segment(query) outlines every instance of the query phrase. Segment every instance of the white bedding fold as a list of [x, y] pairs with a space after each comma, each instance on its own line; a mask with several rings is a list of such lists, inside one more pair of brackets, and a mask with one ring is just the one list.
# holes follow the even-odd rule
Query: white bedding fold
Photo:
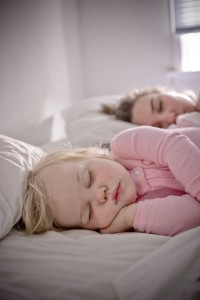
[[148, 255], [133, 264], [126, 270], [118, 276], [114, 282], [115, 288], [120, 300], [147, 300], [158, 300], [162, 299], [171, 300], [195, 300], [200, 299], [200, 281], [197, 279], [200, 278], [200, 227], [187, 231], [172, 238], [166, 243]]
[[54, 232], [48, 232], [44, 234], [32, 236], [27, 236], [14, 230], [0, 242], [0, 299], [7, 300], [20, 300], [24, 299], [29, 300], [35, 299], [48, 300], [71, 300], [75, 299], [86, 300], [116, 300], [117, 298], [113, 283], [114, 279], [122, 272], [126, 270], [131, 264], [136, 262], [167, 242], [171, 238], [159, 236], [137, 233], [128, 233], [108, 235], [104, 235], [85, 230], [73, 230], [60, 233]]
[[46, 300], [79, 300], [134, 300], [195, 300], [199, 298], [192, 298], [195, 290], [199, 291], [200, 283], [196, 280], [200, 273], [200, 227], [186, 232], [174, 237], [169, 237], [138, 233], [127, 233], [104, 235], [88, 230], [72, 230], [61, 232], [48, 232], [44, 234], [32, 236], [27, 236], [15, 230], [0, 241], [0, 299], [7, 300], [33, 300], [37, 299]]

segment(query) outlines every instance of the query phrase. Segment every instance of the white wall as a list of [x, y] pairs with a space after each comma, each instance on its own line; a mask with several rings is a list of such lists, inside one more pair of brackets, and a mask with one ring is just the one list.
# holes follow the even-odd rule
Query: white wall
[[101, 94], [120, 93], [136, 87], [150, 86], [156, 84], [165, 84], [166, 80], [165, 75], [166, 71], [171, 68], [173, 64], [172, 45], [169, 17], [169, 5], [168, 0], [104, 0], [99, 1], [87, 0], [79, 0], [80, 14], [80, 28], [82, 47], [85, 92], [88, 96]]
[[[75, 79], [70, 73], [71, 66], [72, 62], [69, 51], [66, 47], [68, 37], [72, 48], [74, 42], [71, 38], [72, 34], [77, 41], [76, 14], [76, 1], [72, 0], [66, 0], [64, 4], [65, 9], [63, 12], [63, 1], [56, 0], [1, 0], [0, 3], [0, 114], [0, 133], [24, 140], [36, 144], [41, 144], [51, 140], [55, 140], [61, 138], [64, 134], [64, 125], [59, 117], [59, 112], [64, 108], [68, 106], [73, 99], [77, 97], [82, 98], [81, 80], [79, 78], [76, 82], [77, 92], [74, 96], [71, 86]], [[70, 14], [71, 18], [71, 28], [67, 30], [65, 29], [64, 19]], [[80, 59], [73, 58], [76, 62], [80, 61], [75, 68], [81, 79], [81, 70]]]
[[165, 75], [174, 67], [174, 40], [170, 31], [169, 5], [168, 0], [33, 0], [0, 0], [0, 133], [38, 145], [64, 137], [64, 123], [59, 114], [64, 109], [74, 102], [87, 97], [128, 92], [130, 89], [175, 82]]
[[63, 27], [64, 37], [65, 48], [66, 50], [67, 66], [69, 77], [69, 81], [70, 101], [78, 101], [84, 97], [84, 86], [82, 68], [82, 49], [80, 33], [79, 11], [77, 1], [75, 0], [61, 0], [62, 12]]

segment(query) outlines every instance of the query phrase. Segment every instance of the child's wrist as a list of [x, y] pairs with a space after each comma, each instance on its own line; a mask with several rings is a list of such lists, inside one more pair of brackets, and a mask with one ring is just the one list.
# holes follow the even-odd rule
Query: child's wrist
[[137, 209], [138, 204], [136, 203], [129, 205], [125, 207], [124, 208], [124, 220], [128, 228], [133, 228], [133, 224]]

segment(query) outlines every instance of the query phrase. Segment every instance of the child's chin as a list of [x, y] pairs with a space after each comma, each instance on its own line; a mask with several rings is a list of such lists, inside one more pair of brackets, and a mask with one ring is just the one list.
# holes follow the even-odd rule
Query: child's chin
[[132, 204], [136, 202], [136, 193], [134, 192], [130, 195], [127, 205], [128, 205]]

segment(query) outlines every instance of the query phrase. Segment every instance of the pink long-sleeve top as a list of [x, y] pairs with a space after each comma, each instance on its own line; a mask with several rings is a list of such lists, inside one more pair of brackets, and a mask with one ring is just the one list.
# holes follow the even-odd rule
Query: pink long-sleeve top
[[135, 128], [126, 130], [117, 135], [111, 142], [111, 153], [120, 163], [126, 167], [135, 183], [137, 191], [137, 200], [138, 206], [134, 220], [133, 225], [135, 231], [174, 236], [173, 235], [200, 225], [200, 128], [190, 128], [170, 130], [155, 128], [148, 126], [142, 126]]

